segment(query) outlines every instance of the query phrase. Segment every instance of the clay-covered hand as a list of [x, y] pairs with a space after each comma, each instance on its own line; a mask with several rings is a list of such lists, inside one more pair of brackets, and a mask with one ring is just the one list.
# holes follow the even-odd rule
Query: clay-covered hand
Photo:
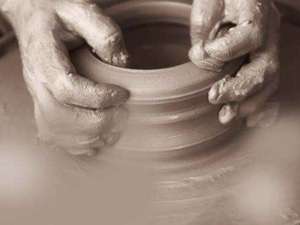
[[112, 143], [118, 135], [118, 127], [113, 123], [120, 119], [122, 104], [128, 99], [129, 93], [121, 87], [109, 84], [98, 84], [77, 73], [69, 58], [66, 46], [67, 41], [81, 37], [89, 44], [97, 55], [104, 61], [119, 66], [125, 66], [127, 62], [127, 54], [120, 29], [111, 19], [106, 16], [100, 8], [90, 0], [3, 0], [1, 6], [2, 11], [14, 27], [19, 43], [23, 65], [24, 78], [34, 101], [36, 121], [38, 125], [40, 138], [57, 146], [61, 147], [74, 154], [91, 154], [104, 145]]
[[[278, 12], [271, 0], [194, 0], [191, 18], [191, 34], [193, 46], [189, 54], [191, 61], [199, 67], [210, 70], [220, 70], [225, 63], [232, 60], [245, 55], [249, 55], [249, 60], [241, 68], [234, 77], [229, 76], [215, 83], [212, 87], [209, 93], [209, 101], [213, 104], [219, 104], [223, 106], [219, 114], [219, 119], [221, 123], [226, 124], [232, 121], [234, 118], [241, 117], [247, 118], [259, 110], [276, 90], [279, 82], [279, 58], [278, 54], [279, 42], [280, 17]], [[224, 35], [217, 36], [221, 28], [231, 26]]]

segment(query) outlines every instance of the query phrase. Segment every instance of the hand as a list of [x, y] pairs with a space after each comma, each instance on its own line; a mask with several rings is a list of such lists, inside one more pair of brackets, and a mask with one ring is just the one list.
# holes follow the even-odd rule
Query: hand
[[86, 0], [6, 0], [2, 5], [2, 10], [13, 26], [17, 35], [22, 58], [24, 77], [34, 102], [35, 112], [40, 138], [61, 147], [74, 154], [92, 154], [98, 149], [105, 145], [114, 142], [120, 131], [114, 124], [119, 121], [122, 113], [121, 106], [128, 99], [129, 93], [122, 88], [111, 84], [98, 84], [78, 74], [69, 59], [68, 52], [65, 45], [67, 40], [73, 40], [80, 36], [93, 48], [95, 53], [105, 62], [119, 66], [125, 66], [127, 62], [127, 54], [119, 27], [109, 18], [93, 2]]
[[[202, 68], [210, 70], [219, 70], [227, 62], [244, 55], [249, 54], [249, 62], [242, 67], [234, 77], [228, 76], [214, 84], [209, 93], [209, 99], [210, 103], [223, 105], [219, 115], [220, 122], [224, 124], [230, 123], [234, 118], [241, 117], [247, 118], [259, 110], [276, 90], [279, 82], [279, 57], [278, 51], [279, 39], [280, 17], [272, 1], [268, 0], [194, 0], [191, 18], [191, 33], [193, 46], [189, 54], [191, 61], [196, 65]], [[227, 25], [232, 26], [223, 36], [219, 37], [217, 35], [221, 28]]]

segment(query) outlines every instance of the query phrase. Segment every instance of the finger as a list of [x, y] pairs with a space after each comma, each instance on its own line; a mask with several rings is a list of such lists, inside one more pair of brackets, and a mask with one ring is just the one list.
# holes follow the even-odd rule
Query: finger
[[271, 35], [270, 41], [266, 48], [261, 50], [261, 51], [252, 55], [251, 62], [243, 67], [239, 72], [236, 77], [233, 78], [228, 76], [220, 81], [213, 85], [209, 93], [209, 101], [213, 104], [219, 104], [231, 102], [240, 102], [257, 92], [267, 82], [274, 80], [278, 75], [279, 70], [278, 47], [278, 34], [276, 35]]
[[84, 156], [84, 155], [88, 156], [92, 157], [90, 156], [95, 156], [98, 152], [98, 150], [96, 149], [81, 149], [73, 148], [70, 148], [66, 149], [67, 152], [72, 155], [77, 156]]
[[[189, 52], [189, 57], [192, 62], [197, 66], [202, 69], [203, 69], [211, 71], [218, 72], [222, 71], [223, 67], [225, 63], [215, 58], [210, 57], [206, 51], [204, 45], [204, 41], [200, 41], [192, 47]], [[224, 25], [218, 29], [218, 34], [217, 32], [216, 37], [221, 37], [225, 35], [227, 33], [231, 26], [230, 24], [226, 24], [228, 25]]]
[[[228, 2], [227, 9], [227, 13], [224, 21], [230, 21], [234, 24], [236, 24], [236, 26], [229, 29], [228, 33], [222, 37], [216, 39], [212, 41], [205, 46], [206, 51], [210, 57], [215, 58], [221, 61], [226, 62], [239, 57], [255, 50], [262, 46], [264, 41], [269, 17], [270, 1], [260, 0], [252, 0], [248, 1], [240, 1], [237, 3], [236, 1]], [[233, 13], [235, 16], [231, 17]], [[230, 10], [232, 8], [235, 10]]]
[[230, 123], [235, 119], [238, 117], [239, 109], [239, 104], [235, 103], [228, 104], [224, 105], [221, 109], [219, 113], [219, 120], [221, 124], [225, 125]]
[[199, 68], [211, 71], [217, 71], [217, 72], [221, 71], [224, 64], [225, 63], [214, 58], [209, 57], [209, 56], [206, 51], [205, 51], [203, 42], [200, 41], [191, 48], [189, 52], [189, 57], [192, 62]]
[[84, 44], [84, 40], [78, 36], [71, 32], [65, 29], [61, 29], [58, 34], [58, 38], [62, 41], [69, 51], [71, 51], [83, 45]]
[[210, 35], [214, 35], [212, 33], [216, 32], [218, 25], [222, 20], [224, 16], [223, 14], [224, 10], [224, 1], [222, 0], [221, 1], [217, 0], [194, 0], [193, 3], [191, 17], [191, 34], [192, 44], [194, 45], [200, 42], [204, 42], [208, 39]]
[[73, 2], [75, 1], [59, 1], [57, 8], [57, 12], [59, 16], [65, 24], [69, 29], [75, 32], [86, 40], [88, 44], [92, 47], [94, 52], [104, 61], [113, 65], [125, 67], [128, 62], [128, 54], [125, 47], [123, 37], [120, 29], [117, 24], [113, 22], [110, 18], [105, 15], [104, 12], [99, 9], [96, 4], [85, 1]]
[[67, 140], [62, 141], [61, 137], [59, 140], [61, 141], [57, 141], [57, 139], [52, 139], [48, 137], [50, 136], [44, 136], [40, 134], [39, 133], [38, 139], [39, 143], [41, 143], [48, 147], [49, 148], [54, 150], [65, 151], [70, 154], [76, 156], [82, 156], [86, 155], [89, 156], [93, 156], [97, 154], [100, 149], [101, 148], [94, 148], [89, 146], [85, 147], [75, 146], [67, 146], [66, 143], [74, 143], [71, 141], [65, 141]]
[[129, 95], [127, 91], [118, 86], [106, 84], [98, 84], [88, 79], [77, 74], [75, 69], [69, 60], [69, 56], [67, 51], [61, 40], [57, 37], [55, 31], [47, 31], [44, 35], [39, 34], [30, 39], [30, 42], [27, 41], [22, 44], [23, 59], [25, 70], [29, 71], [27, 76], [31, 76], [35, 80], [35, 83], [40, 82], [44, 83], [55, 98], [60, 102], [69, 105], [74, 105], [87, 108], [96, 109], [106, 108], [124, 103], [127, 99]]
[[102, 111], [79, 108], [62, 105], [55, 100], [51, 95], [52, 94], [45, 92], [44, 96], [40, 96], [40, 99], [35, 99], [35, 116], [40, 131], [47, 137], [55, 136], [55, 139], [63, 138], [67, 135], [78, 139], [74, 140], [70, 143], [76, 143], [76, 145], [85, 143], [89, 143], [89, 138], [93, 136], [92, 141], [101, 134], [104, 133], [114, 131], [118, 131], [123, 128], [116, 126], [117, 123], [124, 124], [127, 118], [124, 112], [118, 108], [113, 108]]
[[55, 140], [59, 145], [64, 150], [73, 155], [83, 155], [92, 156], [96, 155], [99, 151], [105, 147], [105, 143], [101, 138], [100, 136], [92, 137], [82, 137], [80, 138], [66, 135], [61, 139], [59, 143], [57, 139]]
[[47, 146], [57, 150], [62, 150], [68, 152], [69, 154], [78, 156], [82, 155], [93, 156], [97, 154], [104, 146], [104, 142], [99, 140], [100, 141], [96, 140], [93, 142], [91, 141], [95, 139], [96, 138], [86, 138], [86, 142], [85, 140], [84, 143], [78, 143], [76, 142], [76, 138], [68, 136], [67, 137], [63, 136], [56, 137], [56, 136], [52, 137], [39, 134], [39, 141], [46, 144]]
[[252, 62], [249, 64], [244, 66], [239, 72], [236, 77], [231, 77], [227, 76], [227, 77], [219, 81], [213, 85], [209, 93], [209, 99], [210, 103], [215, 104], [222, 104], [230, 102], [240, 102], [242, 101], [262, 88], [262, 87], [266, 81], [265, 78], [267, 74], [268, 65], [262, 64], [261, 59], [256, 62]]
[[222, 124], [226, 124], [225, 125], [230, 123], [234, 120], [238, 118], [246, 118], [251, 115], [253, 114], [263, 107], [269, 98], [275, 93], [278, 88], [279, 81], [280, 80], [276, 79], [268, 85], [265, 89], [249, 99], [242, 103], [232, 103], [224, 105], [220, 111], [219, 116], [219, 120]]
[[51, 92], [59, 102], [69, 105], [82, 107], [92, 109], [103, 109], [123, 104], [128, 99], [129, 95], [128, 91], [118, 86], [111, 84], [98, 84], [94, 82], [75, 73], [70, 72], [61, 76], [56, 82], [52, 84], [48, 84]]
[[192, 46], [193, 46], [189, 52], [189, 57], [192, 62], [199, 67], [207, 70], [216, 71], [220, 70], [223, 65], [223, 63], [209, 57], [204, 48], [205, 44], [207, 40], [213, 38], [216, 34], [222, 20], [224, 16], [223, 14], [224, 8], [224, 2], [217, 0], [194, 0], [192, 8], [191, 19], [191, 34]]
[[[44, 144], [53, 149], [58, 150], [63, 150], [73, 155], [89, 155], [91, 156], [97, 153], [97, 151], [101, 149], [104, 146], [100, 144], [93, 143], [89, 145], [81, 145], [80, 143], [76, 143], [76, 138], [75, 140], [73, 135], [70, 139], [70, 137], [65, 137], [62, 135], [57, 136], [49, 134], [47, 134], [43, 131], [39, 129], [38, 138], [39, 142]], [[92, 140], [90, 139], [92, 138], [88, 139], [86, 140]]]
[[279, 73], [279, 54], [278, 50], [279, 40], [279, 31], [280, 23], [279, 19], [277, 15], [273, 14], [275, 17], [271, 17], [269, 26], [268, 27], [268, 38], [265, 47], [254, 53], [250, 55], [250, 63], [242, 67], [242, 69], [238, 73], [236, 77], [232, 78], [228, 76], [215, 84], [211, 89], [209, 93], [209, 101], [213, 104], [218, 104], [232, 102], [238, 102], [242, 101], [256, 92], [267, 82], [276, 79]]
[[239, 24], [235, 27], [229, 29], [227, 33], [223, 36], [216, 39], [210, 42], [205, 45], [205, 50], [210, 57], [218, 60], [222, 62], [227, 62], [234, 59], [244, 55], [248, 53], [257, 49], [262, 45], [263, 37], [263, 30], [260, 30], [259, 27], [251, 22], [247, 21], [245, 23]]
[[[79, 155], [86, 154], [90, 155], [103, 148], [104, 146], [111, 145], [118, 141], [121, 130], [117, 130], [114, 125], [117, 123], [121, 123], [119, 113], [117, 110], [111, 109], [103, 112], [84, 110], [86, 109], [76, 109], [60, 105], [53, 98], [43, 104], [35, 102], [35, 113], [39, 134], [39, 138], [50, 145], [58, 146], [63, 150], [65, 150], [75, 155]], [[50, 93], [47, 97], [51, 98]]]
[[[248, 117], [259, 110], [266, 102], [271, 95], [277, 90], [279, 83], [279, 55], [278, 50], [279, 40], [280, 18], [279, 14], [276, 8], [272, 6], [273, 8], [271, 12], [270, 20], [271, 22], [268, 27], [268, 39], [265, 48], [260, 51], [252, 56], [252, 60], [263, 63], [264, 62], [268, 62], [268, 72], [273, 75], [274, 79], [265, 89], [249, 99], [242, 103], [230, 103], [223, 106], [219, 114], [219, 119], [222, 124], [227, 124], [236, 119], [237, 118], [243, 118]], [[213, 96], [216, 92], [212, 89], [210, 94], [210, 98], [214, 100]]]
[[[266, 61], [262, 58], [258, 58], [257, 61], [251, 63], [245, 66], [241, 69], [236, 77], [227, 77], [221, 80], [214, 84], [209, 93], [209, 101], [213, 104], [222, 104], [230, 102], [240, 102], [251, 96], [260, 90], [267, 83], [273, 80], [278, 76], [278, 72], [279, 68], [278, 66], [278, 62]], [[271, 64], [277, 64], [273, 66]]]
[[98, 151], [102, 149], [106, 146], [110, 146], [114, 144], [119, 140], [120, 136], [120, 132], [110, 132], [111, 128], [107, 127], [106, 129], [101, 128], [95, 129], [92, 127], [90, 127], [86, 130], [81, 129], [74, 132], [76, 128], [71, 126], [68, 128], [69, 132], [64, 131], [66, 130], [54, 129], [48, 123], [46, 128], [45, 126], [41, 127], [39, 123], [39, 139], [51, 146], [59, 146], [59, 149], [65, 150], [71, 154], [76, 155], [91, 155], [89, 156], [95, 155]]

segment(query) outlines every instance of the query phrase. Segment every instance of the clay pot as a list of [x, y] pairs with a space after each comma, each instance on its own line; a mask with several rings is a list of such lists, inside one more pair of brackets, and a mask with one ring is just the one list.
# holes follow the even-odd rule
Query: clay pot
[[[156, 55], [145, 52], [149, 60], [149, 55], [155, 60], [151, 60], [155, 65], [148, 64], [140, 60], [143, 56], [143, 52], [139, 52], [140, 56], [136, 56], [135, 62], [140, 61], [141, 66], [135, 64], [134, 68], [144, 68], [142, 69], [125, 69], [105, 64], [94, 55], [88, 47], [82, 47], [73, 53], [73, 61], [80, 73], [97, 82], [116, 84], [129, 90], [131, 96], [126, 106], [129, 111], [129, 119], [126, 127], [120, 139], [112, 148], [121, 151], [164, 152], [179, 150], [195, 149], [200, 150], [205, 146], [216, 143], [220, 138], [233, 131], [239, 123], [233, 123], [227, 126], [221, 125], [218, 120], [218, 112], [220, 107], [209, 104], [207, 97], [209, 88], [216, 81], [228, 74], [233, 74], [236, 70], [239, 63], [233, 63], [225, 66], [224, 70], [218, 73], [199, 69], [187, 59], [187, 53], [190, 47], [188, 30], [191, 8], [190, 1], [170, 1], [141, 0], [124, 2], [113, 6], [106, 10], [120, 25], [124, 31], [126, 40], [131, 43], [127, 44], [129, 51], [146, 51], [156, 48]], [[139, 33], [137, 29], [141, 31], [151, 24], [152, 28], [147, 34]], [[159, 26], [163, 26], [161, 30], [166, 33], [150, 32], [153, 27], [154, 31]], [[147, 45], [147, 37], [153, 42]], [[169, 42], [173, 42], [173, 47], [167, 46]], [[186, 30], [184, 34], [175, 31]], [[126, 31], [131, 38], [126, 37]], [[133, 34], [139, 34], [136, 38]], [[159, 42], [153, 44], [155, 40]], [[167, 40], [167, 42], [159, 40]]]

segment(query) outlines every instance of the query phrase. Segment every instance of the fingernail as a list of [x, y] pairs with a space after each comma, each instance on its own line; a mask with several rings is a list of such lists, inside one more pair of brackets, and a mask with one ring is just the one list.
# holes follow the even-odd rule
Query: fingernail
[[224, 105], [219, 113], [219, 119], [221, 123], [225, 125], [231, 122], [237, 117], [238, 113], [238, 106], [236, 105]]

